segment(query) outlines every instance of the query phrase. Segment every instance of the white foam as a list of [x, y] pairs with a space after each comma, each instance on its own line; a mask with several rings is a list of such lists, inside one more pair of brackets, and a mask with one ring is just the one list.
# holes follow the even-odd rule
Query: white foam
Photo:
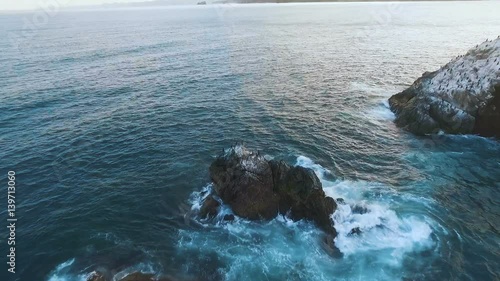
[[389, 96], [390, 98], [390, 93], [396, 92], [400, 90], [399, 87], [389, 86], [380, 87], [372, 84], [368, 84], [360, 82], [351, 82], [350, 85], [352, 91], [358, 91], [362, 92], [369, 97], [375, 101], [376, 105], [370, 108], [366, 111], [361, 113], [364, 117], [369, 119], [373, 121], [395, 121], [395, 114], [391, 110], [388, 101]]
[[[49, 275], [48, 281], [85, 281], [95, 272], [76, 274], [70, 270], [75, 261], [74, 258], [64, 262], [56, 267]], [[113, 280], [119, 280], [133, 272], [152, 273], [156, 273], [157, 271], [153, 265], [149, 263], [140, 263], [130, 267], [129, 267], [117, 273], [113, 276]]]
[[[216, 253], [219, 261], [224, 264], [223, 273], [224, 280], [265, 280], [269, 279], [329, 280], [334, 276], [340, 280], [399, 280], [403, 275], [400, 269], [407, 254], [432, 248], [434, 243], [431, 237], [433, 223], [429, 219], [410, 215], [399, 214], [390, 207], [393, 200], [420, 202], [418, 198], [408, 198], [409, 195], [399, 195], [388, 187], [378, 183], [342, 180], [327, 180], [333, 177], [332, 172], [305, 156], [298, 156], [296, 164], [313, 169], [321, 181], [327, 194], [334, 198], [343, 198], [346, 204], [339, 204], [333, 217], [338, 234], [335, 243], [345, 257], [337, 261], [329, 256], [319, 243], [322, 233], [313, 224], [305, 221], [296, 222], [282, 216], [268, 222], [255, 222], [238, 218], [232, 223], [224, 222], [222, 217], [232, 211], [225, 205], [221, 206], [219, 216], [211, 222], [204, 221], [207, 231], [180, 230], [178, 248], [180, 252], [194, 250], [203, 253]], [[367, 212], [362, 214], [354, 212], [355, 205], [366, 208]], [[354, 227], [359, 227], [362, 235], [348, 235]], [[202, 202], [192, 202], [194, 208], [198, 208]], [[203, 195], [196, 195], [191, 198], [201, 200]], [[370, 266], [375, 262], [377, 267]]]
[[86, 281], [87, 279], [87, 274], [76, 275], [70, 272], [70, 269], [73, 264], [75, 260], [74, 258], [60, 264], [51, 272], [49, 276], [48, 281]]
[[296, 166], [300, 166], [313, 169], [316, 174], [320, 180], [325, 178], [326, 175], [331, 174], [331, 171], [325, 168], [320, 165], [313, 162], [310, 158], [303, 156], [299, 156], [296, 162]]
[[195, 211], [199, 211], [205, 198], [209, 196], [212, 190], [213, 185], [211, 184], [207, 184], [209, 185], [204, 186], [201, 192], [193, 192], [190, 197], [189, 201], [191, 204], [191, 210]]
[[125, 269], [117, 273], [113, 276], [113, 281], [122, 279], [123, 278], [132, 273], [136, 272], [140, 272], [148, 274], [154, 274], [156, 273], [155, 269], [153, 265], [148, 263], [141, 263]]
[[[403, 254], [417, 249], [424, 249], [432, 246], [433, 242], [430, 238], [432, 230], [425, 220], [411, 216], [405, 217], [400, 217], [390, 207], [390, 202], [385, 202], [384, 198], [368, 197], [364, 194], [370, 193], [371, 187], [379, 193], [383, 186], [377, 183], [357, 182], [342, 180], [330, 181], [325, 178], [325, 169], [306, 157], [300, 155], [296, 164], [315, 170], [322, 183], [326, 194], [331, 197], [344, 199], [345, 204], [339, 204], [333, 217], [338, 235], [335, 241], [342, 253], [349, 255], [367, 251], [377, 251], [382, 250], [390, 252], [391, 260], [386, 260], [393, 264], [399, 264]], [[357, 227], [361, 230], [362, 235], [350, 235], [351, 230]], [[355, 206], [362, 207], [365, 212], [361, 214], [352, 211]]]
[[378, 101], [378, 102], [375, 106], [371, 108], [366, 112], [362, 113], [364, 118], [366, 118], [372, 122], [379, 124], [386, 122], [392, 122], [394, 121], [396, 117], [394, 113], [390, 110], [390, 107], [387, 99], [385, 98], [382, 100]]

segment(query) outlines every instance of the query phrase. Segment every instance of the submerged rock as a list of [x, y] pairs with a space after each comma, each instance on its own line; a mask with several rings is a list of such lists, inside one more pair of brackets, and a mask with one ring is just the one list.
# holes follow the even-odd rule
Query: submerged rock
[[215, 160], [210, 167], [210, 175], [214, 185], [214, 190], [224, 203], [228, 204], [236, 215], [250, 220], [267, 219], [273, 219], [278, 213], [287, 214], [294, 220], [306, 219], [313, 221], [322, 229], [328, 233], [336, 235], [330, 215], [336, 210], [335, 200], [325, 195], [321, 183], [313, 170], [302, 167], [292, 167], [281, 161], [267, 161], [264, 157], [241, 146], [237, 146]]
[[365, 207], [360, 205], [354, 205], [352, 208], [352, 213], [355, 214], [364, 214], [369, 212], [368, 208]]
[[360, 235], [362, 233], [359, 227], [356, 227], [352, 229], [351, 230], [348, 235]]
[[233, 221], [235, 220], [235, 216], [231, 214], [226, 214], [223, 219], [225, 220], [223, 221]]
[[200, 217], [203, 218], [212, 218], [216, 216], [218, 212], [218, 208], [220, 204], [217, 200], [210, 195], [205, 200], [201, 208], [200, 209]]
[[342, 252], [335, 246], [334, 239], [336, 237], [334, 237], [330, 235], [324, 235], [321, 240], [321, 242], [320, 240], [321, 246], [325, 251], [329, 255], [334, 258], [342, 258], [343, 256]]
[[389, 98], [390, 109], [396, 114], [396, 124], [418, 135], [432, 134], [441, 131], [452, 134], [478, 134], [484, 136], [500, 136], [500, 37], [493, 41], [487, 41], [470, 50], [467, 54], [456, 58], [440, 69], [434, 72], [426, 72], [407, 89]]
[[87, 278], [87, 281], [105, 281], [107, 280], [103, 274], [99, 272], [95, 271], [91, 273], [90, 273]]
[[[133, 272], [118, 280], [119, 281], [174, 281], [174, 279], [163, 277], [158, 278], [156, 275], [148, 273], [137, 272]], [[87, 281], [108, 281], [115, 280], [115, 278], [105, 278], [103, 274], [98, 272], [94, 271], [87, 277]]]
[[178, 280], [171, 277], [157, 277], [157, 275], [149, 273], [135, 272], [130, 274], [119, 280], [120, 281], [173, 281]]
[[135, 273], [130, 274], [119, 280], [122, 281], [156, 281], [159, 279], [156, 279], [154, 274], [148, 274], [139, 272], [135, 272]]

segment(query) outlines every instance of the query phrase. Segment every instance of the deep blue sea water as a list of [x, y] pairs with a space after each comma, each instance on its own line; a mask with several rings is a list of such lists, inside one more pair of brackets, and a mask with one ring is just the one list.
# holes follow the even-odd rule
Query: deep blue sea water
[[[7, 170], [17, 172], [17, 274], [7, 273], [7, 230], [2, 226], [0, 280], [43, 281], [80, 280], [97, 266], [121, 275], [134, 270], [160, 272], [188, 280], [500, 280], [500, 142], [475, 136], [452, 136], [416, 137], [394, 126], [386, 99], [407, 87], [425, 71], [434, 70], [484, 40], [500, 36], [500, 2], [425, 2], [421, 3], [369, 3], [234, 5], [93, 11], [61, 11], [33, 31], [23, 25], [23, 20], [32, 18], [34, 13], [0, 14], [0, 124], [1, 222], [6, 220]], [[340, 260], [328, 256], [319, 243], [320, 232], [312, 224], [279, 218], [269, 222], [250, 222], [239, 218], [233, 223], [210, 223], [194, 219], [201, 191], [211, 187], [207, 168], [218, 153], [238, 142], [290, 163], [315, 169], [328, 195], [343, 198], [349, 204], [340, 206], [334, 216], [339, 235], [335, 242], [344, 255]], [[354, 227], [361, 227], [362, 236], [346, 235]], [[30, 34], [13, 45], [12, 35]], [[369, 210], [363, 214], [353, 212], [358, 205]]]

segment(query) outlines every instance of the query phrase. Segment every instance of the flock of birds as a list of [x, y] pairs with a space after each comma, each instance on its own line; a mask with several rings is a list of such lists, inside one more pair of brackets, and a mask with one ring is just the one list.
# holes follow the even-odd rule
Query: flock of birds
[[[495, 40], [487, 40], [470, 51], [465, 55], [460, 55], [444, 66], [438, 74], [431, 79], [430, 86], [433, 90], [439, 93], [452, 95], [458, 92], [466, 92], [472, 94], [477, 94], [489, 90], [493, 81], [500, 79], [500, 36]], [[499, 49], [494, 51], [493, 58], [491, 55], [485, 59], [479, 59], [471, 54], [485, 54], [495, 47]]]

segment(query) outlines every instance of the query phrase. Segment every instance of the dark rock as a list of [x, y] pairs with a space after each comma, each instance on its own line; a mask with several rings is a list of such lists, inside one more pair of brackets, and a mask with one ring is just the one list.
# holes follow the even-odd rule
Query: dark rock
[[360, 235], [362, 233], [359, 227], [356, 227], [354, 228], [350, 231], [348, 235]]
[[235, 216], [231, 214], [226, 214], [223, 219], [225, 220], [223, 221], [233, 221], [235, 220]]
[[120, 281], [174, 281], [174, 279], [163, 277], [159, 278], [155, 276], [157, 275], [146, 273], [139, 272], [136, 272], [132, 273], [119, 280]]
[[336, 204], [332, 197], [326, 197], [319, 180], [313, 170], [298, 166], [292, 167], [286, 172], [285, 176], [276, 181], [277, 186], [275, 187], [280, 197], [280, 213], [286, 213], [289, 209], [291, 218], [294, 220], [308, 219], [316, 222], [319, 227], [329, 233], [335, 233], [330, 216], [336, 208]]
[[273, 187], [275, 192], [279, 191], [277, 190], [278, 187], [281, 182], [285, 180], [285, 179], [288, 174], [288, 172], [291, 168], [291, 166], [287, 164], [287, 163], [283, 161], [278, 161], [272, 160], [268, 162], [270, 166], [272, 171]]
[[212, 218], [216, 216], [218, 212], [218, 208], [220, 204], [217, 200], [210, 195], [205, 200], [201, 208], [200, 209], [200, 217], [203, 218]]
[[210, 175], [213, 182], [215, 191], [222, 200], [231, 207], [235, 214], [241, 217], [253, 220], [262, 219], [269, 219], [273, 218], [277, 215], [279, 198], [273, 191], [273, 181], [272, 172], [268, 162], [262, 157], [243, 148], [234, 148], [228, 153], [216, 159], [210, 167]]
[[321, 240], [320, 242], [321, 246], [331, 257], [338, 258], [342, 258], [343, 256], [342, 252], [337, 248], [334, 242], [334, 239], [335, 237], [331, 235], [324, 235]]
[[158, 279], [156, 279], [154, 274], [148, 274], [139, 272], [135, 272], [128, 275], [121, 279], [119, 280], [122, 281], [155, 281]]
[[214, 190], [221, 199], [232, 208], [235, 214], [241, 217], [254, 220], [259, 219], [272, 219], [278, 214], [289, 214], [293, 220], [307, 219], [315, 222], [321, 229], [335, 236], [336, 234], [330, 215], [335, 211], [336, 207], [335, 199], [325, 196], [321, 183], [313, 170], [302, 167], [292, 167], [281, 161], [268, 161], [263, 157], [241, 146], [237, 146], [215, 160], [210, 167], [210, 174], [214, 184]]
[[91, 273], [90, 273], [88, 277], [87, 276], [87, 281], [107, 281], [107, 280], [103, 274], [99, 272], [95, 271]]
[[493, 98], [490, 100], [478, 111], [474, 128], [474, 133], [484, 136], [489, 137], [500, 137], [500, 83], [494, 87]]
[[356, 205], [354, 206], [353, 206], [351, 211], [353, 212], [351, 213], [358, 214], [363, 214], [368, 213], [368, 209], [365, 207], [360, 205]]
[[336, 200], [338, 204], [345, 205], [346, 204], [344, 199], [342, 198], [337, 198]]
[[[408, 89], [391, 97], [389, 101], [391, 109], [396, 115], [395, 124], [404, 128], [418, 135], [434, 134], [442, 130], [448, 133], [468, 133], [472, 132], [475, 120], [473, 116], [459, 108], [455, 107], [448, 101], [441, 99], [437, 99], [426, 94], [421, 85], [428, 83], [428, 77], [424, 76], [419, 79]], [[435, 73], [427, 74], [428, 75], [435, 75]]]

